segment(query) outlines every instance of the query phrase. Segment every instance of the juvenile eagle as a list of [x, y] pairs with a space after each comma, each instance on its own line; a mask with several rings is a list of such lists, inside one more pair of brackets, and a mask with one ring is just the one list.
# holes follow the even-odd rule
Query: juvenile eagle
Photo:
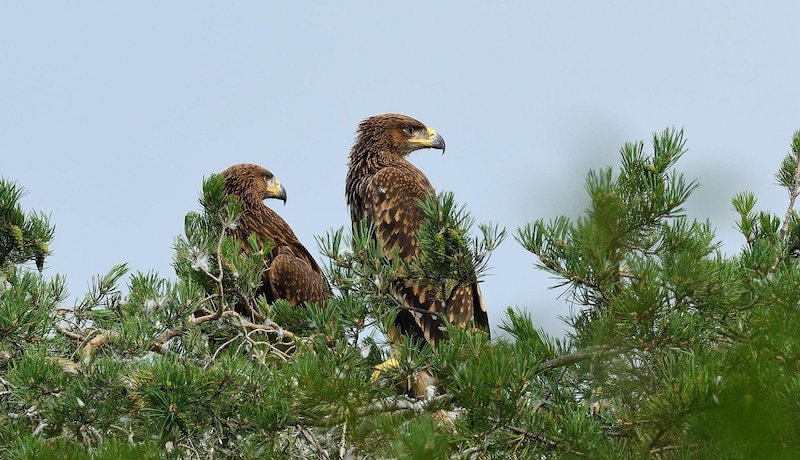
[[276, 198], [285, 201], [287, 196], [285, 189], [269, 170], [255, 164], [236, 164], [221, 173], [225, 180], [225, 193], [239, 198], [243, 205], [242, 213], [232, 234], [244, 243], [252, 233], [260, 243], [266, 240], [272, 241], [275, 245], [265, 259], [266, 267], [262, 277], [262, 284], [256, 294], [263, 294], [270, 303], [282, 298], [295, 306], [305, 301], [323, 302], [328, 299], [330, 288], [318, 264], [309, 252], [299, 241], [287, 223], [275, 212], [263, 203], [266, 198]]
[[[349, 156], [349, 166], [346, 182], [346, 196], [354, 229], [363, 220], [374, 226], [376, 238], [385, 255], [390, 255], [397, 249], [399, 257], [409, 260], [421, 251], [416, 233], [426, 217], [416, 201], [435, 193], [427, 177], [404, 157], [412, 152], [424, 148], [445, 149], [444, 138], [415, 119], [400, 114], [385, 114], [367, 118], [360, 123], [356, 139]], [[458, 288], [447, 302], [429, 288], [410, 280], [397, 284], [396, 297], [407, 309], [400, 309], [394, 324], [395, 329], [418, 340], [423, 339], [434, 346], [447, 335], [440, 315], [445, 316], [452, 325], [480, 327], [488, 332], [489, 326], [487, 313], [477, 282]], [[389, 331], [393, 336], [398, 331]]]

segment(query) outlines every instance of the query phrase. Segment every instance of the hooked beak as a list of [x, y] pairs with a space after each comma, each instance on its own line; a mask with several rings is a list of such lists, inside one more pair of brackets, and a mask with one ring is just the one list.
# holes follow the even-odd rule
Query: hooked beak
[[430, 140], [431, 148], [441, 149], [443, 155], [445, 152], [445, 142], [442, 136], [431, 129], [429, 129], [429, 136], [433, 136]]
[[285, 204], [287, 199], [287, 195], [286, 191], [284, 187], [278, 180], [274, 178], [268, 181], [267, 191], [268, 193], [267, 198], [272, 198], [281, 199]]
[[410, 143], [418, 144], [420, 146], [413, 149], [415, 150], [421, 148], [433, 148], [442, 150], [443, 154], [445, 150], [445, 142], [442, 136], [434, 130], [430, 128], [427, 128], [427, 137], [421, 136], [410, 139], [409, 140]]

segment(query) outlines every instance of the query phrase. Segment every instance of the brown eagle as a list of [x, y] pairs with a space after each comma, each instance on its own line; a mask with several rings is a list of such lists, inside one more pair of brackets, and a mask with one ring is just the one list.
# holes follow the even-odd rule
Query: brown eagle
[[276, 198], [285, 201], [287, 196], [285, 189], [269, 170], [254, 164], [238, 164], [230, 167], [221, 173], [225, 180], [224, 192], [239, 198], [244, 206], [235, 229], [230, 232], [244, 243], [252, 233], [259, 243], [270, 239], [274, 244], [274, 248], [270, 251], [265, 260], [266, 268], [262, 277], [262, 284], [257, 293], [265, 296], [267, 301], [271, 303], [278, 299], [284, 299], [294, 306], [306, 301], [325, 303], [329, 296], [330, 289], [320, 267], [306, 248], [301, 244], [288, 224], [274, 211], [265, 205], [263, 201], [269, 198]]
[[[415, 119], [399, 114], [384, 114], [365, 119], [360, 123], [356, 139], [349, 156], [349, 167], [346, 182], [346, 196], [354, 228], [363, 220], [374, 226], [375, 236], [385, 256], [391, 255], [396, 250], [399, 256], [407, 260], [419, 253], [420, 247], [416, 234], [426, 217], [416, 201], [436, 193], [426, 176], [406, 159], [407, 155], [418, 149], [431, 148], [445, 150], [445, 143], [442, 136]], [[423, 339], [435, 347], [438, 341], [447, 337], [441, 316], [446, 317], [450, 323], [467, 327], [476, 326], [488, 332], [489, 326], [487, 312], [477, 283], [459, 287], [448, 301], [443, 301], [440, 295], [429, 288], [410, 280], [397, 283], [396, 299], [409, 309], [401, 308], [397, 315], [391, 336], [399, 332], [419, 340]]]

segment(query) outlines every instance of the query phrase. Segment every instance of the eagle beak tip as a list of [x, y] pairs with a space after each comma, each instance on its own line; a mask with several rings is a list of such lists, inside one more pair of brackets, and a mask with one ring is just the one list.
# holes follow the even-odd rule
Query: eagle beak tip
[[276, 198], [281, 199], [283, 202], [284, 206], [286, 205], [287, 197], [287, 193], [285, 187], [281, 184]]
[[444, 140], [442, 136], [441, 135], [437, 133], [433, 139], [431, 141], [431, 147], [442, 150], [442, 154], [446, 153], [445, 152], [446, 145]]

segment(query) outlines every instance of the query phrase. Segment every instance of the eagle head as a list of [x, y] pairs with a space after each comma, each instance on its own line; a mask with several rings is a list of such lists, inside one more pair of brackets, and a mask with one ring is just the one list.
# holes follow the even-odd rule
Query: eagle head
[[237, 164], [227, 169], [221, 173], [225, 178], [225, 188], [227, 193], [235, 195], [246, 201], [251, 200], [261, 202], [266, 199], [272, 198], [281, 199], [285, 204], [287, 197], [286, 191], [282, 184], [278, 181], [270, 171], [258, 165], [252, 164]]
[[445, 142], [442, 136], [432, 129], [427, 127], [419, 121], [406, 115], [396, 114], [383, 114], [368, 118], [360, 123], [356, 148], [360, 142], [367, 142], [383, 150], [388, 150], [404, 156], [416, 150], [427, 148], [441, 149], [444, 154], [445, 148]]

